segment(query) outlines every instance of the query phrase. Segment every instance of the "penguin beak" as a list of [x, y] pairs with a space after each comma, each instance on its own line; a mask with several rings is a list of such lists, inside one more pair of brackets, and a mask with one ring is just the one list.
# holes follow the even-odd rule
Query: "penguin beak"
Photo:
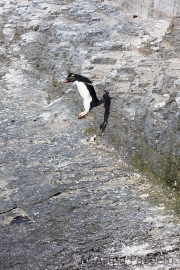
[[62, 83], [67, 83], [69, 81], [67, 80], [66, 80]]

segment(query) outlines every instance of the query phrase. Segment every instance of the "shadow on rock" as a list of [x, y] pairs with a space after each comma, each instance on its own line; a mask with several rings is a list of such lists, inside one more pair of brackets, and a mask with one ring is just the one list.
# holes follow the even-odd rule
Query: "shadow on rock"
[[103, 95], [103, 101], [105, 110], [104, 113], [104, 120], [102, 124], [100, 125], [100, 129], [102, 132], [106, 129], [107, 125], [110, 112], [111, 101], [111, 97], [109, 96], [109, 92], [105, 91]]

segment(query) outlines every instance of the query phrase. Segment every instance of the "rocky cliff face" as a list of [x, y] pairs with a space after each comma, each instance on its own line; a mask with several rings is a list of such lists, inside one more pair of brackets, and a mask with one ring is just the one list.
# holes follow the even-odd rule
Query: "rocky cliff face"
[[[178, 269], [180, 264], [179, 251], [179, 219], [175, 213], [179, 213], [179, 203], [172, 191], [164, 193], [161, 187], [150, 181], [129, 165], [120, 156], [127, 152], [138, 166], [144, 166], [172, 183], [176, 188], [179, 184], [178, 180], [179, 136], [179, 57], [179, 17], [175, 18], [173, 22], [146, 20], [133, 13], [123, 10], [119, 4], [111, 1], [85, 0], [0, 0], [0, 93], [1, 99], [0, 122], [1, 147], [0, 166], [0, 270], [13, 270], [31, 269], [35, 270], [122, 269]], [[62, 83], [69, 71], [79, 73], [90, 78], [93, 82], [99, 98], [103, 97], [104, 103], [94, 109], [82, 120], [76, 118], [83, 105], [75, 86]], [[124, 148], [119, 154], [112, 145], [107, 145], [107, 139], [119, 149]]]
[[[135, 163], [142, 167], [144, 166], [157, 175], [161, 177], [167, 182], [176, 187], [180, 185], [179, 172], [179, 138], [180, 134], [179, 127], [179, 80], [180, 76], [179, 45], [179, 19], [177, 16], [163, 33], [162, 28], [163, 22], [158, 21], [154, 26], [154, 30], [150, 33], [145, 33], [141, 37], [141, 43], [137, 42], [137, 38], [133, 38], [127, 51], [122, 52], [122, 58], [116, 62], [104, 83], [104, 87], [110, 91], [110, 95], [113, 97], [111, 105], [111, 113], [107, 132], [113, 135], [113, 140], [117, 141], [126, 142], [130, 149], [135, 149], [133, 158]], [[137, 36], [139, 37], [140, 33], [138, 28]], [[133, 34], [127, 33], [128, 37]]]
[[[39, 85], [50, 94], [47, 98], [51, 100], [63, 95], [68, 90], [61, 83], [70, 71], [79, 73], [90, 78], [93, 82], [100, 98], [107, 92], [109, 96], [109, 108], [101, 106], [93, 110], [96, 125], [98, 129], [108, 116], [108, 125], [103, 128], [103, 132], [111, 142], [121, 145], [126, 145], [132, 154], [132, 158], [138, 166], [143, 166], [174, 185], [179, 187], [179, 108], [180, 104], [179, 97], [180, 74], [179, 53], [179, 20], [177, 16], [173, 21], [165, 20], [153, 21], [144, 19], [133, 13], [126, 13], [118, 3], [113, 5], [108, 1], [86, 1], [83, 6], [81, 1], [65, 1], [60, 4], [57, 0], [49, 4], [38, 1], [12, 1], [8, 3], [1, 2], [1, 5], [6, 7], [17, 4], [13, 16], [9, 16], [5, 23], [1, 22], [2, 27], [1, 38], [2, 42], [1, 53], [2, 64], [1, 69], [1, 86], [6, 89], [12, 69], [7, 73], [4, 71], [13, 55], [14, 62], [24, 59], [33, 65], [37, 80], [31, 80], [35, 87]], [[6, 9], [2, 9], [2, 15], [6, 17]], [[78, 95], [70, 95], [80, 102]], [[46, 75], [46, 80], [42, 80], [42, 74]], [[43, 13], [38, 10], [43, 9]]]
[[166, 0], [117, 0], [115, 1], [119, 3], [122, 5], [127, 8], [137, 12], [139, 14], [145, 17], [148, 17], [158, 19], [162, 18], [173, 17], [178, 15], [180, 11], [180, 5], [179, 1], [175, 0], [170, 0], [172, 1]]
[[[180, 106], [179, 99], [179, 82], [180, 74], [179, 43], [180, 37], [179, 26], [180, 20], [178, 16], [169, 22], [169, 28], [164, 21], [160, 21], [154, 22], [154, 29], [149, 32], [138, 27], [132, 30], [129, 22], [131, 30], [126, 28], [125, 33], [127, 36], [126, 40], [131, 37], [131, 40], [127, 49], [122, 53], [121, 57], [112, 68], [111, 72], [105, 80], [105, 88], [109, 90], [112, 96], [115, 100], [112, 100], [112, 108], [110, 122], [111, 128], [108, 132], [113, 135], [112, 139], [118, 144], [118, 139], [120, 143], [126, 142], [130, 149], [134, 149], [133, 159], [135, 163], [142, 168], [146, 168], [162, 178], [168, 183], [176, 187], [180, 185], [179, 168], [180, 163], [179, 158], [179, 138], [180, 134], [179, 127], [179, 110]], [[153, 12], [157, 11], [157, 7], [162, 7], [161, 11], [169, 15], [177, 14], [179, 10], [179, 4], [174, 2], [160, 1], [143, 1], [142, 6], [139, 1], [120, 1], [121, 5], [135, 10], [143, 15], [143, 7], [151, 11], [151, 15], [145, 15], [152, 17]], [[136, 23], [131, 24], [135, 27]], [[108, 89], [108, 83], [111, 85]], [[125, 28], [125, 24], [121, 30]]]

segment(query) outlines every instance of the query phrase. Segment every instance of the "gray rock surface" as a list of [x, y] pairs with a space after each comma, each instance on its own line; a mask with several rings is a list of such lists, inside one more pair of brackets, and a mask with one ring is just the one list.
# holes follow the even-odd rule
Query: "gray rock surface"
[[[107, 1], [76, 1], [64, 0], [60, 1], [22, 0], [2, 0], [0, 4], [1, 43], [0, 52], [0, 93], [1, 97], [0, 124], [1, 144], [0, 171], [0, 218], [0, 269], [30, 270], [61, 269], [176, 269], [180, 266], [179, 249], [179, 219], [176, 213], [179, 205], [173, 194], [163, 190], [160, 186], [149, 180], [125, 162], [123, 149], [119, 153], [112, 144], [107, 143], [107, 138], [117, 146], [128, 145], [130, 149], [138, 147], [142, 133], [150, 148], [154, 148], [154, 138], [158, 140], [156, 147], [163, 153], [167, 150], [171, 128], [177, 126], [179, 99], [178, 87], [179, 83], [179, 71], [177, 58], [167, 56], [168, 51], [159, 44], [168, 44], [168, 36], [162, 38], [169, 24], [165, 21], [155, 22], [134, 17], [117, 4]], [[92, 78], [99, 97], [104, 95], [105, 103], [95, 109], [84, 119], [78, 121], [77, 116], [83, 105], [73, 85], [64, 86], [62, 82], [70, 70]], [[178, 132], [177, 137], [172, 147], [177, 146]]]
[[129, 9], [136, 12], [144, 17], [153, 18], [157, 19], [171, 17], [178, 16], [180, 13], [180, 2], [177, 0], [170, 0], [172, 1], [166, 0], [115, 0], [116, 2]]

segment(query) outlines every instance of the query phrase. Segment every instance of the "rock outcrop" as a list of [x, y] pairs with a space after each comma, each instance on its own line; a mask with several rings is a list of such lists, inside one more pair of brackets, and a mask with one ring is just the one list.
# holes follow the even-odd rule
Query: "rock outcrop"
[[[121, 48], [121, 55], [107, 76], [103, 83], [104, 88], [109, 90], [113, 99], [111, 105], [111, 113], [109, 123], [111, 127], [108, 131], [113, 141], [124, 143], [129, 146], [129, 149], [134, 149], [133, 158], [135, 164], [142, 168], [145, 168], [159, 176], [172, 186], [179, 188], [180, 184], [179, 168], [180, 164], [179, 153], [180, 124], [179, 116], [180, 112], [179, 91], [180, 66], [179, 51], [180, 30], [179, 32], [180, 17], [176, 16], [172, 20], [168, 20], [166, 15], [166, 21], [160, 20], [154, 22], [154, 28], [149, 31], [144, 29], [129, 21], [127, 28], [125, 23], [118, 33], [126, 35], [126, 42], [130, 37], [129, 46], [125, 49]], [[157, 8], [168, 15], [174, 15], [178, 14], [180, 5], [174, 1], [154, 1], [143, 1], [142, 6], [140, 1], [119, 1], [122, 5], [134, 10], [148, 17], [153, 17], [153, 12], [157, 12]], [[151, 15], [143, 13], [145, 6], [151, 9]], [[138, 18], [134, 14], [133, 18]]]
[[175, 0], [170, 0], [172, 1], [166, 0], [116, 0], [116, 2], [131, 10], [136, 12], [141, 15], [145, 17], [148, 17], [156, 19], [171, 17], [173, 17], [179, 15], [180, 11], [180, 5], [179, 1]]
[[154, 30], [150, 33], [145, 33], [141, 37], [141, 43], [134, 38], [127, 50], [121, 52], [121, 57], [112, 68], [108, 76], [104, 81], [104, 87], [109, 91], [112, 98], [109, 125], [106, 132], [113, 134], [112, 139], [117, 141], [126, 142], [130, 149], [134, 149], [134, 162], [142, 168], [144, 166], [162, 178], [173, 186], [179, 187], [180, 183], [179, 172], [179, 139], [180, 135], [179, 126], [179, 107], [179, 84], [180, 72], [179, 45], [179, 18], [176, 17], [163, 33], [163, 26], [165, 27], [164, 21], [157, 21], [154, 25]]

